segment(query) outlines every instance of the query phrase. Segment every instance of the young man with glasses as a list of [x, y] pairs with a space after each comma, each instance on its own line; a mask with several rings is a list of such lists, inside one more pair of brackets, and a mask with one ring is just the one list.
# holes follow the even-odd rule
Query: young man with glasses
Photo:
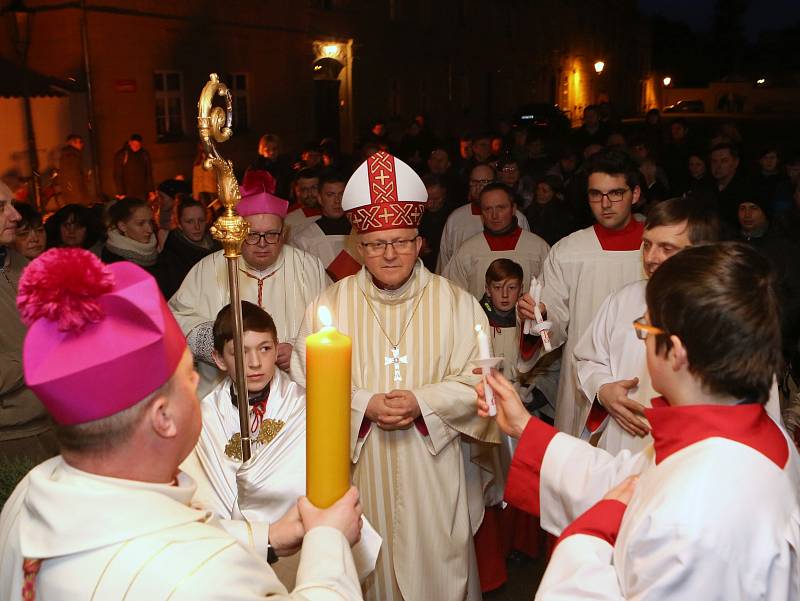
[[[631, 324], [643, 344], [653, 388], [662, 395], [645, 412], [655, 444], [635, 454], [625, 450], [616, 456], [559, 432], [529, 415], [510, 384], [498, 375], [487, 378], [497, 404], [497, 422], [507, 434], [520, 439], [509, 473], [505, 499], [513, 505], [540, 516], [544, 529], [560, 536], [536, 597], [538, 601], [595, 599], [600, 600], [783, 600], [800, 598], [797, 551], [800, 546], [800, 461], [793, 443], [764, 409], [776, 372], [782, 364], [779, 306], [775, 276], [768, 261], [742, 242], [689, 247], [664, 262], [647, 282], [646, 313]], [[479, 386], [479, 415], [487, 416], [487, 408]]]
[[[484, 187], [495, 181], [496, 174], [494, 168], [487, 164], [478, 164], [469, 172], [468, 203], [452, 212], [445, 225], [441, 240], [436, 272], [441, 274], [446, 266], [458, 249], [465, 241], [483, 230], [483, 224], [479, 200], [480, 194]], [[530, 231], [530, 227], [526, 218], [519, 210], [515, 210], [515, 215], [521, 228], [526, 231]]]
[[347, 179], [333, 170], [321, 173], [319, 194], [322, 213], [318, 220], [309, 224], [293, 236], [290, 244], [319, 258], [325, 267], [327, 273], [333, 282], [358, 272], [361, 268], [361, 264], [356, 258], [357, 252], [350, 241], [351, 225], [342, 208], [342, 198]]
[[[243, 244], [241, 260], [239, 264], [239, 285], [241, 299], [249, 301], [267, 310], [274, 319], [278, 332], [277, 366], [288, 371], [293, 346], [306, 306], [330, 284], [321, 261], [313, 255], [285, 244], [286, 229], [284, 223], [288, 202], [260, 189], [242, 187], [242, 199], [236, 209], [250, 225], [250, 233]], [[222, 378], [212, 359], [213, 343], [212, 328], [214, 319], [220, 310], [229, 303], [227, 263], [221, 250], [205, 257], [191, 269], [178, 290], [169, 301], [169, 305], [186, 336], [201, 375], [200, 394], [206, 395]]]
[[[572, 352], [607, 295], [642, 277], [640, 252], [643, 224], [633, 218], [632, 206], [639, 201], [640, 190], [636, 168], [624, 153], [614, 150], [605, 150], [592, 156], [585, 165], [588, 181], [587, 192], [589, 205], [596, 222], [593, 226], [577, 231], [562, 239], [552, 247], [543, 269], [544, 284], [540, 309], [552, 323], [550, 334], [553, 349], [563, 348], [560, 377], [555, 412], [555, 425], [561, 431], [577, 436], [583, 429], [589, 409], [578, 386], [575, 372], [576, 362]], [[521, 318], [535, 319], [533, 299], [526, 293], [517, 304]]]
[[[474, 377], [470, 362], [477, 357], [475, 324], [488, 331], [488, 321], [474, 296], [427, 270], [417, 256], [423, 244], [417, 229], [426, 203], [426, 186], [408, 165], [383, 151], [371, 155], [355, 172], [345, 188], [342, 205], [357, 232], [361, 257], [365, 267], [356, 275], [339, 280], [309, 306], [293, 352], [291, 376], [302, 386], [305, 382], [305, 336], [320, 329], [318, 307], [327, 306], [338, 329], [352, 338], [351, 456], [354, 482], [359, 488], [365, 515], [385, 541], [374, 573], [365, 581], [365, 598], [370, 601], [434, 600], [441, 601], [478, 601], [481, 597], [472, 538], [482, 520], [484, 503], [481, 479], [466, 476], [461, 442], [463, 436], [477, 445], [471, 455], [478, 464], [501, 438], [493, 423], [478, 419], [474, 412]], [[490, 481], [494, 471], [487, 465], [485, 471], [471, 463], [470, 467]]]

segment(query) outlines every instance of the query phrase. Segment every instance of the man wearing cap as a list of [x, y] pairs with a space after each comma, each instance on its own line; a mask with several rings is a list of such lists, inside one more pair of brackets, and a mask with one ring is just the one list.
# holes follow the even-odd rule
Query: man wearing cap
[[[496, 176], [494, 168], [487, 164], [479, 163], [473, 167], [469, 173], [468, 204], [458, 208], [451, 213], [446, 222], [441, 238], [439, 255], [437, 263], [437, 273], [441, 274], [450, 260], [465, 241], [475, 235], [481, 233], [484, 228], [479, 200], [480, 194], [484, 187], [494, 181]], [[519, 226], [526, 231], [530, 231], [530, 227], [526, 217], [518, 210], [514, 211]]]
[[10, 189], [0, 180], [0, 325], [0, 405], [0, 457], [11, 459], [26, 457], [30, 460], [40, 461], [57, 454], [58, 448], [52, 430], [52, 425], [42, 405], [34, 393], [26, 386], [23, 378], [22, 345], [26, 330], [16, 309], [17, 287], [21, 272], [29, 261], [10, 247], [15, 239], [20, 215], [12, 204], [13, 195]]
[[33, 261], [22, 276], [18, 302], [23, 319], [30, 325], [23, 349], [26, 382], [42, 400], [56, 423], [62, 454], [35, 467], [19, 484], [0, 514], [0, 598], [9, 601], [103, 599], [241, 600], [258, 598], [355, 600], [361, 597], [350, 548], [360, 532], [360, 504], [354, 488], [328, 510], [320, 510], [300, 499], [296, 546], [304, 544], [295, 592], [289, 595], [266, 563], [271, 554], [268, 533], [239, 521], [220, 522], [192, 501], [197, 485], [177, 467], [196, 445], [202, 422], [196, 390], [197, 376], [183, 336], [150, 274], [127, 261], [107, 266], [83, 249], [53, 249]]
[[357, 273], [361, 268], [361, 263], [356, 259], [357, 253], [350, 243], [351, 225], [342, 208], [342, 198], [347, 179], [338, 173], [329, 170], [320, 176], [320, 200], [322, 214], [318, 220], [309, 224], [292, 237], [292, 245], [317, 257], [322, 261], [329, 277], [335, 282], [344, 277]]
[[[240, 297], [261, 307], [273, 317], [278, 331], [279, 342], [277, 364], [282, 370], [288, 370], [292, 349], [305, 309], [330, 283], [322, 263], [317, 257], [285, 244], [286, 234], [284, 219], [287, 213], [288, 202], [257, 186], [250, 188], [242, 186], [242, 199], [237, 206], [238, 211], [250, 224], [250, 232], [243, 245], [239, 271]], [[204, 395], [222, 378], [212, 360], [213, 341], [212, 326], [217, 313], [229, 302], [227, 266], [223, 251], [219, 251], [204, 258], [193, 267], [174, 296], [168, 302], [186, 337], [197, 362], [201, 378], [200, 392]]]
[[[472, 537], [482, 518], [482, 490], [467, 504], [468, 489], [461, 449], [462, 435], [477, 442], [473, 461], [478, 461], [478, 442], [498, 444], [500, 439], [493, 422], [474, 419], [475, 392], [469, 387], [476, 382], [470, 362], [477, 357], [475, 324], [488, 328], [486, 317], [473, 296], [443, 278], [430, 273], [417, 257], [422, 243], [417, 230], [426, 200], [425, 185], [409, 166], [383, 151], [370, 155], [349, 180], [341, 203], [358, 235], [363, 270], [332, 285], [307, 310], [293, 354], [291, 375], [302, 385], [305, 381], [305, 336], [321, 328], [317, 308], [327, 306], [338, 329], [353, 339], [352, 375], [351, 442], [354, 482], [361, 485], [365, 514], [385, 542], [375, 571], [365, 582], [365, 598], [384, 601], [417, 600], [457, 601], [481, 599]], [[484, 451], [494, 448], [489, 444], [482, 444]]]

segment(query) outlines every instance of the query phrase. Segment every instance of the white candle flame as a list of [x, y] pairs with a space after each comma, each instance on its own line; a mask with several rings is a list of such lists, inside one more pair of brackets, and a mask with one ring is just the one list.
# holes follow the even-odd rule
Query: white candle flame
[[326, 306], [322, 305], [318, 309], [318, 317], [320, 321], [324, 327], [332, 327], [332, 316], [330, 310]]

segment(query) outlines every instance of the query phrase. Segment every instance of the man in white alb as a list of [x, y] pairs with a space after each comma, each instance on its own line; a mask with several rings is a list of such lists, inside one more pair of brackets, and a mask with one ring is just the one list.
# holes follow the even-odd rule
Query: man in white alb
[[[541, 310], [553, 324], [550, 333], [553, 349], [564, 345], [555, 415], [555, 426], [561, 431], [577, 436], [581, 432], [590, 408], [578, 386], [575, 371], [574, 348], [608, 294], [642, 278], [640, 251], [643, 223], [633, 218], [632, 207], [639, 199], [638, 173], [627, 155], [617, 150], [605, 150], [591, 157], [585, 164], [588, 181], [588, 198], [596, 223], [592, 226], [576, 232], [562, 239], [551, 248], [543, 270], [544, 284]], [[532, 298], [526, 293], [517, 304], [521, 318], [535, 319]]]

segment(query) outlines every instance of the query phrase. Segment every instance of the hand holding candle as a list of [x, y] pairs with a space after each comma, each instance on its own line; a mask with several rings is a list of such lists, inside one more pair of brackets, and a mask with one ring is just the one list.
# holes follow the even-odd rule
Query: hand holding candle
[[[483, 330], [480, 324], [476, 324], [475, 328], [478, 344], [479, 360], [492, 360], [488, 335]], [[489, 405], [489, 416], [495, 416], [497, 412], [493, 392], [486, 382], [486, 375], [491, 372], [491, 367], [487, 365], [481, 365], [483, 377], [486, 403]]]
[[351, 398], [351, 363], [352, 347], [350, 338], [339, 332], [333, 327], [330, 311], [322, 305], [317, 315], [323, 326], [319, 332], [306, 337], [306, 404], [307, 408], [306, 447], [307, 496], [312, 504], [320, 508], [327, 508], [341, 498], [350, 488], [350, 420]]
[[534, 312], [536, 320], [536, 325], [534, 325], [527, 319], [524, 330], [524, 334], [537, 334], [541, 336], [543, 345], [546, 352], [552, 351], [552, 346], [549, 334], [550, 323], [544, 320], [540, 308], [542, 288], [542, 284], [538, 281], [536, 277], [532, 277], [531, 284], [531, 293], [534, 303]]

